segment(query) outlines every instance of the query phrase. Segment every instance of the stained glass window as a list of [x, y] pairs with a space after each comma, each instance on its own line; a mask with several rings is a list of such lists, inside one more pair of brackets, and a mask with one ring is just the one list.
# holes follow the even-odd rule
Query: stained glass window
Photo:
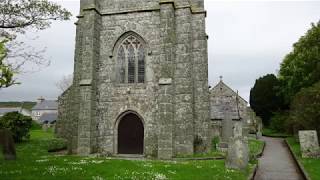
[[119, 68], [119, 79], [120, 83], [144, 83], [145, 81], [145, 50], [143, 44], [140, 40], [141, 39], [137, 38], [133, 35], [130, 35], [126, 38], [125, 38], [119, 46], [118, 51], [117, 57]]

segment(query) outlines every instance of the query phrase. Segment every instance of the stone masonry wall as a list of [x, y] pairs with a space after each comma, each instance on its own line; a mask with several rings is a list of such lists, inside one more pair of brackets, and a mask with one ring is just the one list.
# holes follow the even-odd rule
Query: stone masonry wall
[[[70, 91], [61, 97], [61, 116], [63, 125], [59, 125], [61, 134], [72, 141], [71, 152], [85, 155], [95, 153], [117, 154], [117, 128], [121, 115], [127, 112], [134, 112], [141, 117], [144, 125], [144, 155], [168, 159], [178, 154], [194, 154], [194, 140], [196, 135], [204, 140], [203, 150], [208, 149], [209, 143], [208, 133], [209, 123], [209, 112], [207, 60], [207, 37], [205, 33], [205, 14], [203, 10], [203, 1], [197, 0], [180, 0], [174, 1], [144, 0], [140, 2], [125, 0], [102, 1], [86, 0], [81, 0], [81, 10], [77, 27], [77, 37], [76, 42], [74, 82]], [[146, 48], [145, 83], [141, 84], [118, 84], [116, 76], [116, 49], [118, 41], [128, 33], [135, 33], [145, 41]], [[70, 131], [66, 131], [67, 127], [70, 127]]]

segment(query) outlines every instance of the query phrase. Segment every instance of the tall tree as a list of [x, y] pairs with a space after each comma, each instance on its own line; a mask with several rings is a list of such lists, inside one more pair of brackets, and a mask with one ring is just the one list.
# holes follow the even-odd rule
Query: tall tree
[[268, 74], [256, 80], [254, 87], [251, 89], [250, 94], [250, 105], [257, 115], [261, 117], [263, 121], [264, 125], [269, 125], [269, 122], [273, 112], [277, 111], [281, 108], [282, 104], [282, 101], [280, 96], [279, 98], [277, 91], [278, 93], [279, 82], [276, 76], [272, 74]]
[[281, 65], [279, 73], [279, 78], [283, 84], [280, 92], [284, 95], [286, 103], [290, 104], [295, 94], [300, 91], [304, 87], [308, 87], [320, 80], [320, 21], [316, 24], [312, 24], [311, 30], [308, 30], [306, 34], [300, 38], [298, 42], [293, 45], [293, 51], [288, 54], [284, 59]]
[[300, 130], [317, 130], [319, 136], [320, 138], [320, 82], [317, 83], [316, 82], [313, 86], [306, 88], [302, 88], [300, 92], [295, 95], [291, 104], [290, 115], [290, 122], [293, 132], [297, 133], [299, 129]]
[[[6, 58], [1, 60], [1, 62], [9, 67], [16, 72], [22, 69], [25, 64], [30, 63], [36, 64], [38, 66], [44, 65], [48, 65], [49, 61], [44, 58], [44, 49], [39, 50], [32, 47], [28, 45], [23, 42], [17, 40], [17, 36], [24, 34], [29, 30], [43, 30], [50, 27], [52, 20], [69, 20], [71, 16], [71, 13], [57, 4], [46, 0], [0, 0], [0, 38], [4, 37], [10, 40], [10, 42], [6, 43]], [[2, 86], [1, 88], [10, 86], [10, 84], [5, 85], [7, 86]], [[2, 70], [2, 74], [7, 71]]]

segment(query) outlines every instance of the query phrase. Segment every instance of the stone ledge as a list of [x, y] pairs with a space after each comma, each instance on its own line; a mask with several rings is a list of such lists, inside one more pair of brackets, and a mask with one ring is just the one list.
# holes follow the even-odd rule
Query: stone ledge
[[84, 79], [80, 81], [79, 85], [82, 86], [91, 86], [92, 82], [92, 80], [90, 79]]
[[291, 147], [286, 139], [285, 140], [284, 139], [285, 143], [289, 150], [291, 155], [292, 155], [292, 156], [294, 160], [298, 166], [298, 168], [302, 174], [305, 179], [307, 180], [311, 180], [310, 176], [309, 175], [306, 170], [305, 170], [303, 166], [298, 160], [298, 159], [294, 153]]
[[172, 78], [160, 78], [159, 81], [159, 85], [171, 85], [172, 83]]
[[[141, 9], [129, 10], [122, 10], [115, 12], [102, 12], [98, 9], [95, 7], [88, 7], [90, 8], [85, 8], [80, 11], [94, 11], [101, 16], [111, 15], [124, 14], [140, 12], [147, 12], [156, 11], [160, 11], [160, 7], [152, 8]], [[164, 0], [159, 3], [160, 4], [166, 4], [171, 3], [174, 5], [174, 9], [184, 9], [189, 8], [192, 14], [204, 14], [206, 18], [207, 15], [207, 12], [204, 10], [197, 8], [192, 7], [191, 5], [183, 6], [176, 6], [175, 2], [171, 0]], [[84, 16], [81, 12], [80, 15], [77, 16], [77, 18], [83, 18]]]

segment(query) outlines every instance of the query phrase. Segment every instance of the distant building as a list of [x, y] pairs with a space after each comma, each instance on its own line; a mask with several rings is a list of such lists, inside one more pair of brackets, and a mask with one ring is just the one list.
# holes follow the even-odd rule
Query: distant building
[[52, 122], [57, 120], [58, 108], [58, 104], [56, 100], [46, 100], [42, 97], [40, 97], [37, 102], [37, 103], [32, 109], [32, 119], [40, 123], [49, 122], [51, 123]]
[[223, 82], [221, 77], [220, 81], [214, 88], [210, 89], [210, 116], [212, 124], [211, 125], [212, 135], [220, 137], [223, 142], [228, 142], [229, 138], [233, 136], [233, 130], [234, 122], [241, 121], [243, 125], [244, 129], [244, 133], [248, 134], [249, 132], [254, 133], [258, 132], [257, 125], [257, 121], [258, 119], [246, 100], [239, 96], [237, 92], [233, 90]]
[[55, 124], [58, 118], [58, 114], [56, 113], [45, 113], [40, 117], [39, 122], [42, 124]]
[[11, 107], [5, 108], [7, 107], [3, 107], [1, 108], [0, 109], [0, 117], [4, 116], [6, 113], [13, 112], [18, 112], [24, 115], [25, 116], [31, 116], [31, 112], [28, 110], [24, 109], [20, 107]]

